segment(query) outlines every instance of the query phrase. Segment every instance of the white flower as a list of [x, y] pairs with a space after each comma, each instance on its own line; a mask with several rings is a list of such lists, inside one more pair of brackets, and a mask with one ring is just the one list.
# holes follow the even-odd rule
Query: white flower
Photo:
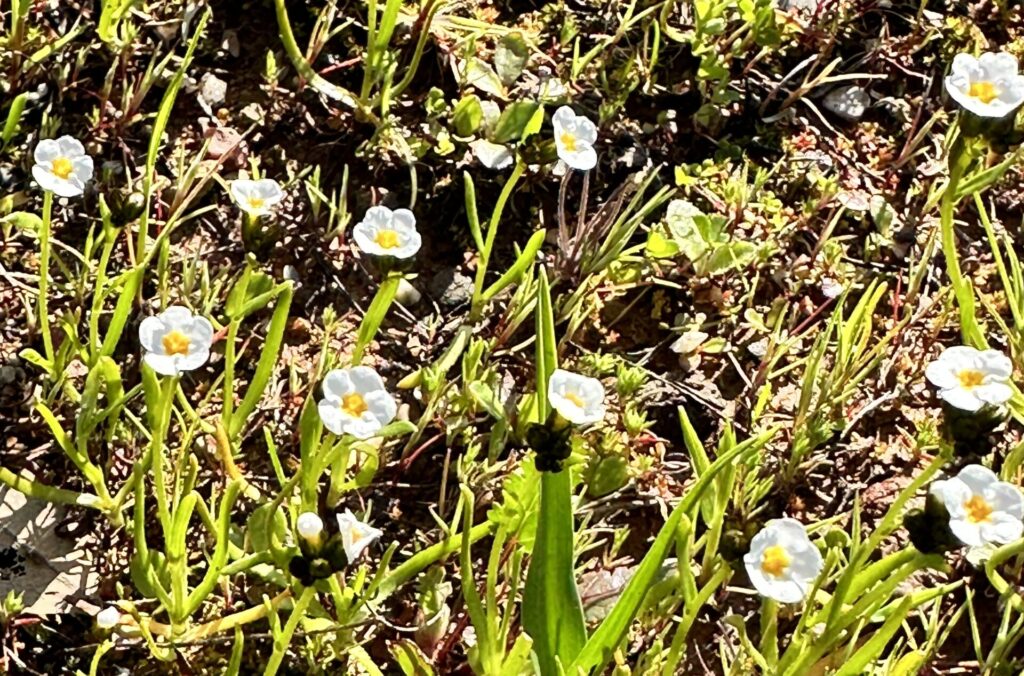
[[279, 183], [272, 179], [249, 180], [239, 179], [231, 182], [230, 191], [235, 203], [245, 212], [251, 216], [256, 217], [265, 216], [273, 213], [275, 206], [284, 198], [284, 193]]
[[805, 598], [823, 567], [823, 560], [820, 552], [811, 542], [802, 524], [793, 518], [781, 518], [769, 521], [759, 533], [752, 539], [749, 553], [744, 556], [744, 564], [751, 582], [761, 595], [782, 603], [798, 603]]
[[422, 243], [421, 237], [416, 228], [416, 221], [412, 212], [407, 209], [392, 210], [383, 206], [376, 206], [368, 209], [362, 220], [354, 226], [353, 235], [356, 243], [363, 252], [373, 255], [386, 256], [403, 259], [411, 257], [417, 253]]
[[208, 360], [214, 332], [211, 324], [206, 318], [193, 315], [188, 308], [181, 306], [172, 306], [156, 316], [145, 318], [139, 327], [139, 338], [144, 350], [143, 360], [157, 373], [163, 375], [175, 375], [198, 368]]
[[929, 364], [925, 373], [927, 379], [938, 388], [940, 397], [951, 406], [969, 412], [976, 412], [985, 405], [1000, 406], [1010, 399], [1013, 392], [1008, 383], [1013, 373], [1013, 365], [1009, 358], [997, 350], [980, 351], [968, 346], [957, 346], [945, 349], [937, 359]]
[[948, 93], [961, 107], [978, 116], [990, 118], [1001, 118], [1010, 114], [1024, 103], [1024, 75], [1018, 74], [1018, 62], [1011, 54], [986, 52], [977, 58], [968, 54], [959, 54], [954, 57], [950, 73], [945, 79], [945, 86]]
[[120, 623], [121, 613], [117, 607], [113, 606], [109, 606], [96, 614], [95, 619], [97, 627], [104, 630], [112, 629]]
[[318, 404], [318, 411], [325, 427], [334, 434], [349, 434], [360, 439], [365, 439], [373, 436], [394, 419], [397, 412], [397, 403], [387, 391], [381, 378], [374, 369], [363, 365], [351, 368], [331, 370], [326, 376], [323, 385], [324, 397]]
[[366, 547], [382, 535], [382, 531], [372, 527], [358, 520], [347, 508], [344, 513], [337, 515], [339, 530], [344, 550], [350, 564], [354, 563]]
[[93, 159], [87, 155], [81, 142], [70, 136], [63, 136], [55, 140], [49, 139], [40, 141], [35, 148], [34, 157], [33, 176], [40, 187], [60, 197], [74, 197], [83, 194], [86, 183], [93, 177]]
[[304, 512], [297, 517], [296, 524], [296, 530], [303, 539], [309, 541], [317, 541], [323, 531], [324, 525], [322, 520], [316, 513], [310, 512]]
[[983, 466], [975, 464], [964, 467], [955, 478], [937, 481], [932, 484], [930, 492], [943, 502], [950, 516], [949, 526], [954, 535], [967, 546], [976, 547], [988, 544], [1002, 544], [1017, 540], [1024, 534], [1024, 497], [1015, 485], [999, 480], [995, 473]]
[[569, 106], [562, 106], [553, 114], [553, 121], [555, 140], [559, 158], [572, 168], [578, 170], [586, 171], [595, 168], [597, 161], [597, 155], [593, 145], [597, 138], [597, 129], [595, 124], [584, 116], [577, 116]]
[[604, 400], [606, 391], [599, 380], [560, 369], [556, 369], [551, 375], [548, 385], [548, 398], [553, 408], [564, 418], [574, 424], [581, 425], [599, 422], [604, 418], [605, 410]]

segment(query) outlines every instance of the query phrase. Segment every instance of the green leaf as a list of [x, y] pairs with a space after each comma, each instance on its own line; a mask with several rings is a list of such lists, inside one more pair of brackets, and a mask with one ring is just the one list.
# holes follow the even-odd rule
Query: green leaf
[[548, 381], [551, 375], [557, 368], [557, 343], [555, 339], [553, 310], [549, 284], [545, 268], [541, 267], [538, 277], [538, 283], [536, 313], [536, 332], [537, 406], [538, 418], [534, 422], [545, 422], [550, 412], [547, 394]]
[[571, 499], [570, 472], [566, 469], [558, 472], [541, 472], [541, 494], [536, 539], [524, 589], [522, 607], [522, 623], [533, 642], [542, 674], [558, 674], [559, 664], [564, 666], [576, 660], [587, 641], [586, 629], [583, 611], [574, 575], [574, 527]]
[[278, 298], [256, 369], [243, 399], [234, 412], [230, 423], [229, 436], [235, 439], [240, 433], [245, 423], [263, 395], [279, 356], [287, 323], [292, 296], [291, 282], [286, 282], [278, 287]]
[[475, 133], [481, 126], [483, 119], [483, 111], [480, 98], [475, 93], [462, 98], [455, 107], [453, 112], [452, 119], [456, 134], [462, 137], [468, 137]]
[[742, 241], [735, 241], [728, 244], [717, 247], [709, 257], [700, 263], [697, 267], [701, 274], [714, 275], [743, 268], [755, 259], [758, 248], [753, 243]]
[[835, 672], [835, 676], [856, 676], [863, 673], [867, 666], [881, 654], [900, 627], [913, 607], [913, 598], [906, 597], [880, 629], [849, 658], [845, 660], [839, 670]]
[[658, 259], [661, 258], [671, 258], [677, 255], [681, 250], [679, 244], [675, 241], [667, 237], [657, 229], [652, 229], [649, 234], [645, 249], [647, 256]]
[[[583, 610], [574, 575], [574, 528], [570, 471], [564, 469], [558, 472], [542, 472], [537, 532], [522, 601], [523, 627], [532, 638], [542, 674], [558, 674], [558, 664], [565, 665], [573, 661], [587, 640]], [[540, 421], [546, 420], [549, 410], [546, 389], [551, 374], [557, 367], [557, 345], [555, 340], [553, 309], [546, 271], [542, 268], [539, 275], [538, 296], [536, 311], [536, 334], [537, 396]]]
[[27, 212], [13, 212], [0, 219], [0, 223], [9, 223], [20, 229], [28, 232], [37, 233], [42, 225], [42, 220], [38, 215]]
[[461, 74], [464, 86], [472, 87], [496, 97], [504, 99], [506, 94], [506, 90], [500, 79], [492, 67], [488, 64], [475, 57], [471, 57], [462, 65]]
[[542, 110], [540, 104], [534, 101], [518, 101], [507, 106], [500, 116], [491, 140], [496, 143], [508, 143], [519, 140], [530, 133], [535, 133], [532, 128], [536, 126], [534, 118], [538, 111]]
[[391, 275], [380, 286], [359, 327], [352, 363], [357, 366], [361, 361], [363, 353], [375, 336], [386, 315], [393, 301], [402, 277], [398, 275]]
[[671, 549], [684, 513], [681, 504], [676, 507], [660, 530], [653, 544], [622, 592], [614, 607], [587, 642], [575, 660], [565, 672], [575, 674], [579, 668], [586, 673], [598, 673], [611, 659], [613, 652], [624, 639], [631, 623], [640, 609], [648, 590], [657, 579], [663, 562]]
[[523, 250], [517, 258], [515, 262], [499, 279], [486, 289], [482, 295], [483, 303], [489, 302], [511, 284], [519, 282], [523, 274], [535, 260], [537, 254], [544, 242], [546, 235], [546, 230], [539, 230], [533, 234]]
[[494, 62], [496, 72], [503, 84], [509, 86], [517, 80], [523, 71], [529, 57], [529, 50], [521, 33], [513, 32], [503, 37], [496, 48]]

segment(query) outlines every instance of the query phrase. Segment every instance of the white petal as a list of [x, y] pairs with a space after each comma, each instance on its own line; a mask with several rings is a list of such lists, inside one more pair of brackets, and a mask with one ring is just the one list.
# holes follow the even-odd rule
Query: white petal
[[1010, 378], [1013, 373], [1013, 364], [1009, 357], [997, 350], [988, 349], [978, 354], [982, 364], [983, 370], [987, 373], [1005, 380]]
[[363, 394], [378, 390], [384, 390], [385, 386], [382, 378], [373, 368], [365, 366], [356, 366], [347, 370], [351, 383], [356, 391]]
[[416, 220], [413, 212], [408, 209], [401, 208], [392, 212], [392, 225], [396, 230], [403, 231], [415, 231], [416, 225]]
[[342, 412], [342, 425], [343, 433], [348, 434], [358, 439], [362, 440], [370, 438], [376, 435], [383, 427], [368, 409], [361, 417], [357, 418], [349, 416]]
[[325, 399], [318, 401], [318, 412], [321, 420], [325, 428], [335, 435], [340, 435], [344, 434], [344, 416], [339, 407], [338, 402]]
[[956, 518], [951, 518], [949, 523], [950, 529], [959, 540], [966, 545], [971, 546], [979, 546], [985, 542], [978, 524], [973, 523], [966, 519]]
[[984, 542], [1003, 544], [1019, 540], [1024, 532], [1024, 525], [1019, 518], [1015, 518], [1005, 513], [993, 513], [988, 522], [981, 524], [980, 533]]
[[951, 517], [958, 517], [963, 516], [964, 512], [963, 503], [970, 499], [972, 493], [965, 483], [956, 478], [952, 479], [936, 481], [930, 486], [930, 491], [935, 497], [941, 501], [949, 513]]
[[61, 156], [60, 146], [56, 140], [50, 139], [39, 141], [34, 150], [34, 159], [35, 163], [44, 165], [48, 168], [54, 160]]
[[1024, 518], [1024, 497], [1018, 487], [1008, 482], [1000, 481], [990, 486], [983, 492], [983, 497], [992, 507], [994, 511], [1006, 514], [1018, 520]]
[[928, 381], [939, 389], [950, 389], [959, 387], [960, 383], [957, 371], [949, 361], [944, 361], [941, 358], [928, 364], [925, 372], [925, 376]]
[[597, 154], [593, 147], [580, 143], [575, 151], [571, 151], [564, 149], [559, 149], [559, 156], [567, 165], [576, 170], [583, 171], [587, 171], [593, 169], [597, 163]]
[[325, 377], [323, 384], [323, 390], [325, 395], [338, 401], [345, 395], [355, 391], [355, 387], [350, 378], [349, 370], [345, 369], [336, 369], [329, 372]]
[[177, 369], [182, 372], [194, 370], [205, 364], [209, 357], [209, 348], [204, 346], [191, 345], [188, 354], [180, 355], [174, 355], [177, 360]]
[[369, 208], [366, 212], [362, 222], [380, 228], [390, 228], [392, 220], [393, 214], [392, 210], [387, 207], [378, 205]]
[[188, 330], [193, 318], [193, 314], [186, 306], [176, 305], [167, 308], [158, 315], [168, 329], [176, 329], [184, 332]]
[[178, 374], [177, 364], [175, 357], [156, 352], [152, 352], [146, 351], [143, 357], [144, 362], [157, 373], [161, 375], [173, 376]]
[[81, 142], [68, 134], [57, 139], [57, 142], [61, 156], [70, 159], [85, 155], [85, 149]]
[[283, 191], [279, 183], [276, 180], [264, 178], [257, 181], [254, 187], [254, 191], [255, 195], [264, 200], [267, 204], [271, 206], [280, 202], [284, 195]]
[[368, 411], [382, 428], [391, 422], [395, 417], [397, 413], [397, 403], [393, 397], [388, 392], [381, 390], [377, 390], [366, 395], [365, 400], [368, 407]]
[[144, 318], [139, 327], [139, 342], [146, 351], [162, 353], [163, 349], [161, 342], [162, 338], [168, 331], [162, 320], [156, 316]]
[[974, 388], [971, 393], [980, 401], [994, 406], [998, 406], [1004, 404], [1012, 398], [1013, 392], [1012, 388], [1007, 384], [1000, 382], [994, 382], [989, 384], [984, 384]]
[[354, 225], [353, 232], [353, 239], [360, 250], [365, 253], [372, 255], [383, 255], [383, 248], [379, 246], [375, 240], [376, 232], [376, 227], [364, 221]]
[[556, 136], [559, 134], [562, 128], [570, 124], [576, 119], [576, 115], [572, 108], [568, 106], [560, 106], [553, 115], [552, 120], [556, 132]]
[[596, 125], [589, 119], [583, 116], [577, 116], [575, 134], [578, 142], [582, 142], [589, 146], [595, 143], [597, 139], [598, 133]]
[[72, 159], [73, 176], [80, 181], [83, 185], [93, 178], [94, 168], [93, 158], [87, 155], [83, 155]]
[[999, 483], [997, 475], [991, 470], [983, 465], [976, 464], [972, 464], [964, 467], [958, 474], [956, 478], [966, 486], [972, 495], [983, 495], [985, 491]]
[[205, 317], [199, 316], [195, 316], [192, 321], [187, 334], [195, 346], [203, 346], [208, 350], [212, 344], [214, 331], [212, 324]]
[[957, 409], [969, 412], [976, 412], [982, 407], [984, 403], [970, 392], [960, 387], [950, 389], [940, 392], [940, 397], [950, 405]]

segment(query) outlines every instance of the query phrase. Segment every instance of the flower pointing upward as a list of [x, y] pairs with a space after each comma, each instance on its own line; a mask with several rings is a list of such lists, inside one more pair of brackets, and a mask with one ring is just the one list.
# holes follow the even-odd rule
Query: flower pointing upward
[[548, 398], [552, 407], [564, 418], [575, 425], [584, 425], [601, 421], [605, 414], [605, 389], [599, 380], [557, 368], [551, 375], [548, 384]]
[[751, 582], [761, 595], [782, 603], [798, 603], [806, 597], [823, 566], [823, 560], [820, 552], [810, 540], [803, 525], [791, 517], [770, 520], [752, 540], [749, 553], [744, 556], [744, 564]]
[[1024, 76], [1018, 72], [1018, 62], [1011, 54], [986, 52], [977, 58], [969, 54], [959, 54], [954, 57], [950, 73], [945, 79], [945, 86], [948, 93], [962, 108], [981, 117], [1002, 119], [1024, 104]]
[[1013, 372], [1013, 365], [1009, 358], [997, 350], [980, 351], [968, 346], [956, 346], [944, 350], [937, 359], [929, 364], [925, 373], [927, 379], [938, 388], [940, 397], [948, 404], [954, 408], [973, 413], [987, 405], [1002, 406], [1012, 397], [1012, 390], [1008, 382]]
[[996, 474], [984, 466], [973, 464], [963, 468], [955, 478], [933, 482], [930, 492], [942, 502], [950, 516], [949, 527], [953, 534], [964, 544], [974, 547], [990, 544], [1003, 544], [1019, 539], [1024, 533], [1024, 496], [1015, 485], [999, 480]]
[[74, 197], [83, 194], [86, 183], [93, 177], [93, 159], [85, 153], [84, 146], [75, 138], [65, 135], [55, 140], [51, 139], [40, 141], [34, 151], [34, 165], [32, 169], [33, 176], [40, 187], [60, 197]]
[[324, 426], [334, 434], [349, 434], [359, 439], [371, 438], [393, 419], [397, 413], [397, 404], [392, 396], [386, 390], [382, 379], [374, 369], [362, 365], [351, 368], [331, 370], [326, 376], [323, 385], [324, 398], [318, 403], [318, 411]]
[[181, 306], [172, 306], [156, 316], [145, 318], [139, 327], [139, 338], [144, 350], [143, 360], [157, 373], [163, 375], [178, 375], [182, 372], [193, 370], [201, 366], [208, 360], [213, 338], [213, 326], [206, 318], [193, 315], [188, 308]]
[[353, 237], [360, 250], [368, 254], [378, 256], [387, 256], [400, 259], [410, 258], [418, 252], [423, 241], [416, 227], [416, 218], [409, 209], [392, 210], [383, 206], [375, 206], [368, 209], [362, 220], [354, 226]]
[[557, 150], [559, 158], [571, 168], [582, 171], [587, 171], [595, 167], [597, 163], [597, 155], [593, 145], [597, 139], [597, 129], [595, 124], [585, 116], [576, 115], [570, 106], [562, 106], [554, 114], [552, 119]]
[[240, 179], [232, 181], [230, 188], [231, 195], [236, 204], [247, 214], [252, 217], [258, 217], [270, 215], [276, 206], [284, 198], [284, 193], [279, 183], [272, 179], [252, 180]]

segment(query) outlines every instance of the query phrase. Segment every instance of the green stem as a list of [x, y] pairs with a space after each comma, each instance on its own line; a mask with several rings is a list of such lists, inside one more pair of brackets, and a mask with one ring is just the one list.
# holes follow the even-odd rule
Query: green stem
[[107, 277], [106, 273], [110, 257], [117, 238], [117, 229], [103, 227], [104, 243], [99, 262], [89, 320], [89, 350], [90, 366], [94, 365], [100, 356], [99, 319], [101, 315]]
[[54, 353], [49, 325], [48, 306], [48, 283], [50, 252], [51, 224], [53, 192], [45, 191], [43, 201], [43, 211], [39, 234], [40, 247], [39, 289], [37, 310], [39, 325], [43, 340], [45, 357], [49, 361], [52, 375], [56, 374]]
[[45, 485], [34, 480], [13, 472], [6, 468], [0, 467], [0, 482], [29, 497], [54, 503], [82, 506], [103, 510], [102, 500], [96, 496]]
[[959, 185], [972, 158], [972, 153], [963, 136], [959, 136], [952, 145], [949, 156], [949, 180], [942, 196], [940, 207], [941, 244], [948, 274], [959, 306], [961, 330], [964, 341], [968, 343], [977, 338], [973, 313], [973, 298], [969, 301], [965, 295], [969, 290], [962, 276], [958, 259], [954, 221], [954, 213], [958, 202], [957, 193]]
[[273, 676], [277, 671], [286, 653], [292, 637], [300, 621], [304, 618], [306, 609], [315, 595], [315, 588], [306, 586], [296, 602], [282, 631], [275, 639], [273, 652], [264, 672], [264, 676]]
[[480, 252], [474, 283], [474, 290], [471, 305], [470, 323], [477, 321], [481, 318], [483, 308], [482, 296], [484, 292], [484, 284], [489, 261], [497, 234], [497, 227], [506, 204], [526, 168], [525, 162], [519, 160], [512, 173], [506, 181], [500, 194], [491, 216], [486, 234], [483, 248]]
[[163, 467], [164, 461], [164, 455], [163, 450], [166, 436], [168, 432], [173, 404], [173, 394], [177, 384], [177, 377], [165, 377], [161, 385], [161, 409], [156, 428], [151, 444], [150, 466], [153, 474], [154, 492], [156, 497], [159, 517], [165, 533], [170, 532], [172, 522], [168, 502], [168, 488], [165, 484]]

